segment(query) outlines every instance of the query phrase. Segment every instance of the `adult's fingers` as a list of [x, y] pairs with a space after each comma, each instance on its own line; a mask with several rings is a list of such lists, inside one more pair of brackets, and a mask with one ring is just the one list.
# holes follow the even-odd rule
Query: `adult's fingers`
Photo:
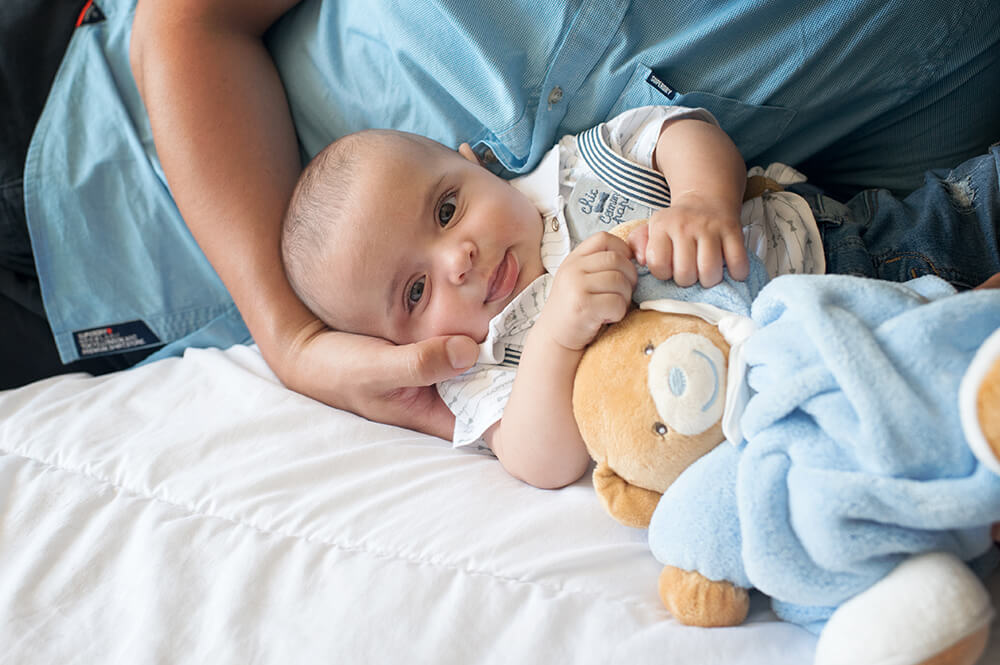
[[455, 420], [431, 384], [455, 375], [475, 362], [479, 347], [469, 338], [438, 338], [412, 345], [398, 347], [383, 339], [331, 331], [324, 329], [315, 332], [291, 350], [279, 376], [292, 389], [338, 408], [349, 410], [372, 420], [415, 429], [439, 436], [449, 437]]
[[390, 344], [385, 345], [379, 353], [378, 364], [380, 371], [375, 383], [382, 383], [382, 388], [388, 391], [397, 388], [427, 386], [455, 376], [473, 365], [478, 357], [478, 346], [475, 341], [468, 337], [458, 335], [436, 337], [410, 344], [397, 346]]
[[397, 346], [388, 343], [380, 349], [377, 356], [369, 359], [378, 367], [376, 376], [369, 376], [367, 383], [368, 395], [357, 411], [368, 418], [416, 430], [450, 440], [454, 429], [454, 417], [432, 384], [452, 377], [472, 366], [478, 356], [478, 345], [470, 338], [463, 336], [433, 338], [412, 344]]
[[405, 389], [389, 394], [379, 408], [383, 409], [386, 417], [375, 417], [375, 419], [429, 434], [447, 440], [451, 440], [454, 432], [454, 416], [433, 386]]

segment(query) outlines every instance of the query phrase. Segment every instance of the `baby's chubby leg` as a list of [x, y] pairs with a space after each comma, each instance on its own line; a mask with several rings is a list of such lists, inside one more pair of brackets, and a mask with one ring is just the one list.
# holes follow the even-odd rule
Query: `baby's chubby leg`
[[996, 273], [981, 284], [974, 288], [978, 289], [1000, 289], [1000, 273]]

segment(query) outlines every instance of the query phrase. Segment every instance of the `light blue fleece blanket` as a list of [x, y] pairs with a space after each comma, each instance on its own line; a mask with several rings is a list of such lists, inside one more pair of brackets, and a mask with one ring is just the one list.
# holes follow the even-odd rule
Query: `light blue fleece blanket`
[[760, 327], [744, 345], [752, 395], [742, 418], [743, 442], [725, 442], [693, 465], [665, 493], [650, 524], [649, 539], [654, 555], [662, 562], [759, 589], [771, 596], [778, 615], [817, 631], [837, 606], [879, 580], [907, 556], [933, 550], [951, 551], [964, 560], [990, 565], [990, 523], [1000, 520], [1000, 478], [979, 464], [964, 441], [957, 406], [958, 385], [977, 348], [1000, 324], [1000, 290], [958, 294], [944, 281], [928, 276], [904, 284], [830, 275], [779, 277], [765, 287], [752, 305], [752, 318]]
[[688, 287], [680, 287], [672, 280], [660, 280], [652, 276], [646, 267], [639, 267], [639, 277], [632, 299], [637, 303], [654, 300], [665, 299], [709, 304], [734, 313], [749, 317], [751, 304], [763, 287], [767, 284], [769, 279], [766, 268], [762, 261], [751, 252], [748, 256], [749, 266], [749, 275], [745, 281], [737, 281], [731, 277], [728, 270], [724, 268], [722, 281], [717, 285], [706, 288], [697, 283]]

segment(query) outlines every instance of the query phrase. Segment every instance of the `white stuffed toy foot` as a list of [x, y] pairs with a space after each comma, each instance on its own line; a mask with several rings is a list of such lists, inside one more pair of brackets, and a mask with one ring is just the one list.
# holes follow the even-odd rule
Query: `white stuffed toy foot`
[[878, 583], [845, 603], [836, 610], [821, 633], [817, 646], [815, 665], [973, 665], [986, 647], [993, 610], [989, 596], [983, 585], [964, 563], [952, 554], [929, 553], [906, 560]]
[[964, 434], [972, 451], [981, 462], [996, 473], [1000, 475], [1000, 330], [996, 330], [982, 345], [974, 357], [961, 383], [959, 394], [959, 407]]

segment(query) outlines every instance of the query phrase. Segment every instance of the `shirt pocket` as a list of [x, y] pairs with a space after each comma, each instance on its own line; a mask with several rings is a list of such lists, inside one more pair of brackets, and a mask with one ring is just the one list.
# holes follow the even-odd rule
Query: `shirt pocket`
[[753, 158], [776, 145], [796, 114], [795, 110], [777, 106], [752, 104], [702, 91], [683, 91], [673, 88], [668, 80], [662, 78], [646, 65], [638, 62], [633, 74], [608, 114], [608, 119], [630, 109], [648, 105], [698, 107], [705, 108], [713, 114], [721, 126], [737, 145], [745, 161], [750, 162]]

